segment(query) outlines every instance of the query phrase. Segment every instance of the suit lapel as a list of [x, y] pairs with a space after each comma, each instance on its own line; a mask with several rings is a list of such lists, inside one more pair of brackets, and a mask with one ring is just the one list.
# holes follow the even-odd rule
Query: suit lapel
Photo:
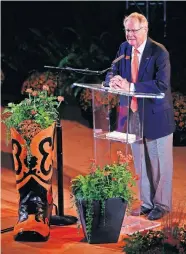
[[151, 40], [149, 39], [147, 39], [147, 42], [145, 47], [143, 53], [140, 64], [139, 69], [138, 77], [138, 81], [140, 82], [142, 78], [146, 67], [151, 57], [152, 51], [151, 44]]
[[132, 55], [131, 57], [132, 51], [132, 46], [130, 45], [128, 45], [126, 52], [125, 60], [126, 64], [126, 76], [129, 81], [131, 81], [131, 59]]

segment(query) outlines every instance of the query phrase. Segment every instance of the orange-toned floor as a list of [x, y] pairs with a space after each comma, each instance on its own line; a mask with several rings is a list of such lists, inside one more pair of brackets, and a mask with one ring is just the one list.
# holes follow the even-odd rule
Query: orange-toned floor
[[[97, 244], [91, 245], [83, 241], [83, 235], [82, 230], [79, 234], [74, 224], [73, 226], [63, 227], [52, 226], [50, 239], [46, 242], [42, 243], [37, 243], [23, 242], [21, 243], [13, 241], [12, 232], [5, 233], [1, 235], [1, 249], [3, 254], [24, 253], [30, 254], [39, 253], [49, 254], [47, 253], [84, 254], [102, 254], [121, 253], [123, 244], [122, 239], [116, 244]], [[79, 174], [88, 172], [89, 164], [89, 159], [93, 157], [93, 145], [92, 130], [81, 124], [75, 121], [63, 120], [63, 142], [64, 164], [64, 206], [65, 214], [76, 215], [75, 208], [71, 206], [70, 197], [70, 182], [71, 178]], [[5, 126], [2, 125], [1, 149], [2, 153], [1, 158], [1, 220], [1, 229], [14, 225], [17, 217], [17, 194], [15, 190], [15, 178], [11, 161], [11, 147], [5, 145]], [[173, 190], [173, 204], [180, 201], [186, 200], [186, 147], [174, 147], [174, 167]], [[54, 175], [53, 185], [54, 195], [54, 199], [57, 204], [57, 196], [56, 177]]]

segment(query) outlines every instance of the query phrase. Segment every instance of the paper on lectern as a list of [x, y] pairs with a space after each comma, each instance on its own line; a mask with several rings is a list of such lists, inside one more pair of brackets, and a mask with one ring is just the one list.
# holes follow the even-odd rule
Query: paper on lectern
[[112, 139], [117, 139], [123, 141], [121, 140], [128, 141], [130, 143], [132, 143], [136, 141], [136, 135], [134, 134], [129, 134], [116, 131], [112, 131], [114, 132], [107, 133], [106, 136], [106, 137], [110, 139], [114, 138]]

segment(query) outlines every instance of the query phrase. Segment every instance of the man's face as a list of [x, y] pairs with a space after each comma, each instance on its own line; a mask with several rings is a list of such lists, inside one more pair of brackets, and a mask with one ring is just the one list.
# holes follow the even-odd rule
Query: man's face
[[139, 20], [134, 18], [130, 18], [132, 19], [128, 19], [125, 24], [125, 29], [126, 39], [130, 45], [135, 46], [133, 47], [137, 48], [144, 42], [147, 37], [147, 30], [148, 30], [146, 26], [143, 25], [145, 24], [140, 24]]

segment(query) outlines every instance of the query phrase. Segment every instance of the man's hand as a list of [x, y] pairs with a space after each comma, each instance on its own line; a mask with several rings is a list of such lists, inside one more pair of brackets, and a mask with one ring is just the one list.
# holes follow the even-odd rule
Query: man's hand
[[117, 75], [115, 76], [111, 79], [110, 80], [109, 84], [111, 88], [116, 89], [121, 89], [127, 92], [131, 91], [130, 90], [130, 84], [127, 80], [122, 78], [121, 76]]

